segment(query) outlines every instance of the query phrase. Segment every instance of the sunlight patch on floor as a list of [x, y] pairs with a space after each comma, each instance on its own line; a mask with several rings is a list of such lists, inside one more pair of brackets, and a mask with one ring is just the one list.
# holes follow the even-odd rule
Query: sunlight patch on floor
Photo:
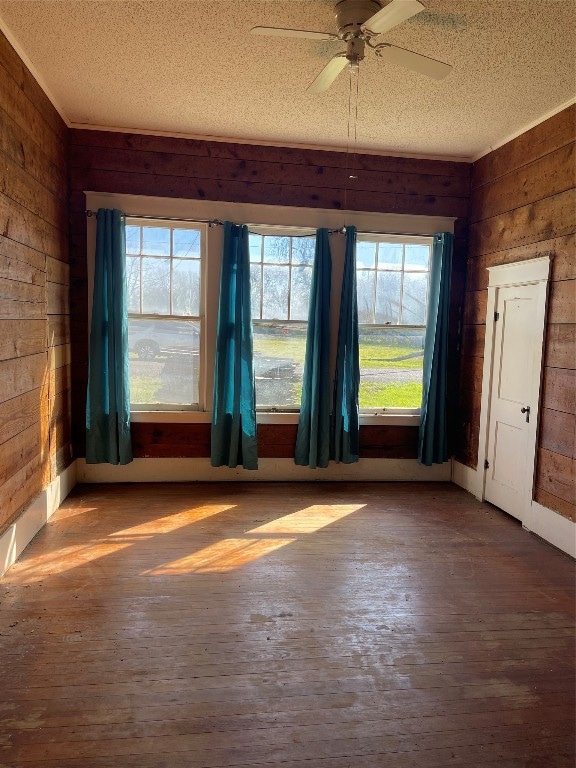
[[51, 575], [60, 574], [75, 568], [81, 567], [94, 561], [132, 546], [134, 541], [120, 542], [113, 542], [102, 540], [96, 540], [84, 544], [66, 547], [56, 551], [33, 557], [27, 557], [15, 565], [11, 575], [27, 580], [44, 578]]
[[234, 570], [288, 544], [292, 543], [297, 540], [293, 538], [256, 539], [250, 538], [234, 538], [218, 542], [188, 556], [143, 573], [142, 575], [179, 575], [189, 573], [220, 573]]
[[357, 511], [365, 506], [363, 503], [359, 505], [314, 505], [265, 524], [249, 531], [250, 534], [271, 533], [285, 533], [289, 534], [304, 533], [313, 533]]
[[179, 512], [176, 514], [154, 519], [140, 525], [114, 532], [109, 535], [113, 537], [139, 535], [156, 535], [160, 533], [169, 533], [186, 526], [200, 521], [220, 513], [234, 508], [237, 505], [204, 505]]
[[[314, 505], [247, 531], [244, 537], [226, 539], [215, 543], [197, 552], [150, 570], [145, 571], [140, 575], [180, 575], [190, 573], [220, 573], [234, 570], [298, 540], [294, 535], [313, 533], [363, 508], [365, 504], [353, 504], [339, 505]], [[292, 534], [290, 538], [278, 537], [277, 534]]]

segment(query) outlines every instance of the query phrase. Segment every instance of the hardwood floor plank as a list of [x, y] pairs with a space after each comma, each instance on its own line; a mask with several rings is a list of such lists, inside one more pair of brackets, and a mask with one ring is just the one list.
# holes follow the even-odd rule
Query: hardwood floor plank
[[571, 560], [521, 529], [513, 520], [448, 484], [283, 484], [102, 486], [78, 487], [0, 583], [0, 768], [117, 768], [255, 768], [266, 765], [296, 768], [488, 766], [573, 768], [575, 728], [574, 566]]

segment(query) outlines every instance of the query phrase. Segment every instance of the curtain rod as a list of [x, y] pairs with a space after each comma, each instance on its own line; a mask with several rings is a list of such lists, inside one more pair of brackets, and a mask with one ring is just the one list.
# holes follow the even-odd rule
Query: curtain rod
[[[212, 227], [219, 226], [223, 226], [223, 222], [218, 219], [198, 219], [152, 215], [136, 214], [122, 214], [127, 218], [151, 220], [171, 221], [175, 222], [198, 223], [205, 223]], [[88, 218], [96, 217], [97, 211], [88, 209], [84, 212]]]
[[[218, 219], [198, 219], [138, 214], [124, 214], [128, 218], [150, 220], [171, 221], [189, 223], [206, 223], [210, 227], [224, 226], [224, 222]], [[384, 236], [389, 235], [407, 237], [419, 237], [432, 238], [435, 234], [395, 232], [388, 231], [384, 232], [358, 229], [356, 234], [363, 235], [373, 235]], [[306, 229], [315, 230], [315, 227], [299, 227], [295, 225], [277, 225], [258, 223], [249, 223], [245, 226], [251, 227], [287, 229]], [[329, 229], [329, 234], [346, 234], [346, 227], [344, 226], [339, 228]], [[95, 217], [98, 212], [88, 209], [84, 211], [88, 218]], [[260, 234], [257, 231], [253, 234]]]
[[[137, 214], [123, 214], [125, 218], [163, 221], [167, 221], [191, 223], [206, 223], [210, 227], [223, 226], [224, 222], [218, 219], [198, 219], [177, 217]], [[313, 227], [300, 227], [293, 225], [277, 225], [257, 223], [247, 223], [246, 227], [259, 227], [276, 228], [285, 230], [292, 229], [309, 229], [314, 232], [317, 228]], [[85, 215], [89, 218], [96, 217], [97, 212], [86, 208]], [[345, 234], [345, 227], [337, 229], [330, 229], [328, 233], [333, 234], [339, 233]], [[253, 234], [259, 234], [257, 231]]]

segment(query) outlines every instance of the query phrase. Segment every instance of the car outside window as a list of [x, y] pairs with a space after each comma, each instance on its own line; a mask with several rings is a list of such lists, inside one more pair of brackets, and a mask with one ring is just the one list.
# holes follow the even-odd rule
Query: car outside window
[[253, 230], [249, 236], [249, 244], [251, 268], [251, 295], [254, 347], [254, 364], [256, 384], [256, 405], [259, 410], [285, 411], [296, 410], [300, 407], [310, 293], [315, 247], [315, 233], [297, 234], [270, 231], [263, 228], [262, 232]]

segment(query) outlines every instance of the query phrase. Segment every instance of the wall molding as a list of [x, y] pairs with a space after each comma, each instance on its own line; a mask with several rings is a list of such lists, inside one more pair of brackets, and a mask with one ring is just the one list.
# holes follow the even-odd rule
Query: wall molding
[[39, 495], [27, 508], [8, 528], [0, 537], [0, 578], [11, 567], [35, 536], [48, 521], [77, 483], [76, 462], [74, 461], [43, 490]]
[[538, 536], [572, 557], [576, 559], [576, 523], [551, 510], [535, 501], [532, 501], [531, 506], [523, 520], [523, 527], [530, 532]]
[[125, 466], [115, 466], [104, 464], [86, 464], [84, 459], [77, 459], [77, 481], [89, 483], [144, 482], [222, 482], [245, 481], [350, 481], [431, 481], [450, 482], [451, 468], [450, 462], [430, 467], [422, 466], [414, 459], [362, 459], [356, 464], [331, 464], [325, 469], [312, 469], [295, 465], [292, 459], [263, 458], [259, 460], [259, 469], [254, 471], [241, 468], [211, 467], [209, 458], [140, 458]]

